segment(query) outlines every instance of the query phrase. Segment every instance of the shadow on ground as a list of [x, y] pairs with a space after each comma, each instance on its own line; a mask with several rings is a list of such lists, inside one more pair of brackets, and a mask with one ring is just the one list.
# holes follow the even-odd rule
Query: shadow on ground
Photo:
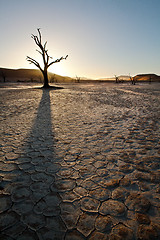
[[7, 187], [9, 193], [1, 195], [1, 200], [3, 204], [0, 208], [0, 227], [1, 233], [0, 237], [4, 239], [20, 239], [24, 238], [25, 239], [63, 239], [66, 229], [66, 228], [60, 217], [60, 209], [59, 205], [61, 201], [60, 196], [55, 185], [55, 174], [60, 168], [59, 160], [56, 157], [54, 149], [55, 142], [51, 117], [50, 98], [50, 89], [42, 89], [42, 97], [38, 109], [36, 117], [34, 121], [33, 126], [24, 146], [23, 153], [16, 159], [12, 165], [15, 167], [15, 173], [12, 178], [12, 182]]

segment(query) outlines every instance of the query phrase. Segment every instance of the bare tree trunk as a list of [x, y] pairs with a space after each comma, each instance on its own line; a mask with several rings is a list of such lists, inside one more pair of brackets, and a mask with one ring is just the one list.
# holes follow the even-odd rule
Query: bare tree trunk
[[43, 87], [45, 88], [49, 87], [48, 76], [47, 69], [43, 71], [44, 83]]

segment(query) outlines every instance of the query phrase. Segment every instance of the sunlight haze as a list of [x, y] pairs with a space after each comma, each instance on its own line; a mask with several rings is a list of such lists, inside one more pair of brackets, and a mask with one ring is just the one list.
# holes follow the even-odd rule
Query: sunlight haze
[[158, 0], [63, 0], [29, 0], [25, 1], [17, 0], [0, 0], [0, 27], [1, 31], [0, 60], [0, 67], [11, 68], [37, 68], [25, 60], [27, 55], [34, 58], [39, 62], [40, 56], [36, 51], [37, 47], [30, 34], [37, 35], [37, 28], [41, 28], [42, 38], [43, 42], [47, 41], [47, 47], [49, 55], [56, 59], [69, 54], [68, 60], [54, 64], [47, 70], [64, 76], [76, 77], [75, 76], [91, 78], [99, 78], [112, 77], [115, 75], [135, 75], [141, 73], [151, 73], [160, 74], [160, 1]]

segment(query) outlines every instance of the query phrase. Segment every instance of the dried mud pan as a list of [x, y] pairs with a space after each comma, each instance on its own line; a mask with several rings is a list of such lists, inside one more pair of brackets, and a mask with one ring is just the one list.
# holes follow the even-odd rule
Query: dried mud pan
[[0, 239], [16, 240], [25, 239], [52, 239], [78, 240], [85, 239], [89, 240], [106, 239], [114, 240], [155, 239], [160, 239], [160, 137], [160, 84], [141, 84], [133, 86], [125, 84], [101, 84], [89, 85], [77, 84], [71, 85], [67, 84], [56, 90], [32, 88], [25, 87], [20, 89], [6, 88], [0, 89], [1, 108], [0, 147], [1, 145], [0, 176]]

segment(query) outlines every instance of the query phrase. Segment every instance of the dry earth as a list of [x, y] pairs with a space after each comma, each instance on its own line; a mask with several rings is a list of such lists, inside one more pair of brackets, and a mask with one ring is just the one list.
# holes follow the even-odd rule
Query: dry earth
[[0, 118], [1, 122], [0, 133], [1, 138], [0, 183], [0, 239], [6, 240], [34, 240], [38, 239], [49, 240], [80, 240], [84, 239], [91, 240], [108, 240], [160, 239], [160, 139], [160, 84], [138, 84], [134, 86], [127, 84], [121, 85], [111, 84], [89, 85], [75, 84], [73, 85], [64, 85], [64, 89], [54, 90], [44, 90], [26, 87], [17, 88], [11, 86], [0, 89], [1, 111]]

